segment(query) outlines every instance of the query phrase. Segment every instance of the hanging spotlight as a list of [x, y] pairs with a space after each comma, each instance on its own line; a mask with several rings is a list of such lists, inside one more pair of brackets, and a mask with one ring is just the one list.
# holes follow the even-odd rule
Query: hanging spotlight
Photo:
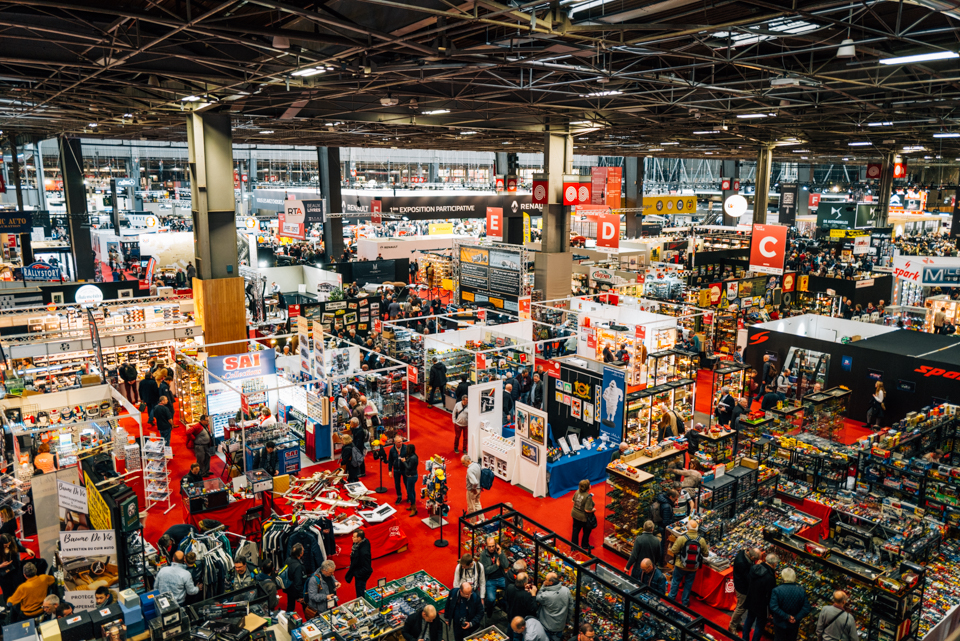
[[852, 58], [856, 57], [856, 50], [853, 39], [845, 38], [841, 43], [837, 53], [837, 58]]
[[290, 49], [290, 42], [289, 38], [281, 36], [273, 36], [273, 47], [277, 49]]

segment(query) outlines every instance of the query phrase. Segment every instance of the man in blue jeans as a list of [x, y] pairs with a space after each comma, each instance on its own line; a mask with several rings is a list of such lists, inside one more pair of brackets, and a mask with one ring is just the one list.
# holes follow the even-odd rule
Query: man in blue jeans
[[484, 602], [486, 614], [490, 618], [496, 602], [496, 594], [497, 588], [505, 589], [506, 583], [506, 572], [510, 566], [509, 562], [501, 547], [497, 542], [496, 538], [491, 536], [486, 539], [486, 545], [480, 555], [480, 563], [483, 567], [485, 579], [485, 597]]
[[689, 520], [686, 533], [677, 538], [670, 551], [674, 554], [674, 568], [668, 597], [675, 600], [682, 585], [682, 592], [681, 601], [684, 606], [689, 606], [690, 595], [696, 576], [696, 572], [700, 569], [704, 557], [709, 555], [709, 546], [705, 538], [699, 536], [699, 523], [694, 520]]

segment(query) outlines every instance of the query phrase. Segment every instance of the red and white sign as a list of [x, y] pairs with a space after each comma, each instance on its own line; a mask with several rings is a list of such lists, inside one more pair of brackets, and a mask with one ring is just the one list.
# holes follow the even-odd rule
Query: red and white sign
[[300, 316], [300, 305], [298, 304], [288, 305], [288, 318], [295, 318]]
[[269, 178], [269, 182], [276, 182], [277, 180], [277, 176], [275, 175], [270, 175]]
[[866, 174], [866, 179], [880, 179], [882, 172], [882, 164], [876, 163], [871, 163], [867, 165]]
[[305, 240], [305, 227], [304, 223], [305, 217], [303, 205], [301, 201], [293, 200], [286, 200], [284, 203], [284, 211], [279, 214], [278, 229], [277, 236]]
[[416, 384], [418, 381], [418, 371], [417, 367], [408, 364], [407, 369], [407, 377], [409, 382]]
[[591, 195], [592, 191], [590, 183], [581, 181], [578, 186], [577, 197], [577, 204], [583, 205], [584, 204], [591, 204]]
[[596, 334], [593, 330], [589, 330], [587, 334], [587, 345], [588, 349], [592, 349], [595, 350], [597, 346]]
[[873, 201], [873, 195], [871, 194], [866, 194], [868, 195], [864, 195], [864, 202], [867, 203], [872, 203]]
[[900, 162], [894, 163], [894, 178], [903, 178], [906, 176], [907, 166], [906, 162]]
[[485, 370], [487, 366], [486, 365], [486, 355], [479, 352], [476, 356], [476, 367], [477, 371]]
[[509, 194], [510, 192], [514, 193], [517, 191], [518, 181], [516, 176], [508, 176], [506, 179], [506, 190]]
[[573, 206], [579, 204], [578, 194], [580, 186], [580, 182], [569, 182], [565, 181], [563, 184], [563, 206]]
[[377, 334], [382, 332], [382, 321], [378, 319], [373, 321], [374, 330]]
[[740, 190], [740, 180], [738, 179], [734, 179], [732, 188], [735, 192]]
[[251, 416], [249, 402], [248, 398], [246, 394], [241, 393], [241, 407], [242, 411], [245, 416]]
[[727, 191], [731, 189], [731, 183], [732, 185], [731, 179], [727, 178], [723, 178], [722, 180], [721, 178], [721, 191]]
[[604, 204], [604, 191], [607, 181], [608, 171], [608, 167], [591, 167], [591, 204]]
[[644, 341], [646, 332], [645, 330], [645, 326], [639, 324], [636, 328], [636, 338], [640, 341]]
[[549, 376], [558, 379], [560, 378], [560, 365], [557, 361], [536, 358], [535, 363], [537, 367], [543, 367], [545, 373]]
[[382, 200], [372, 200], [370, 205], [371, 215], [371, 222], [374, 224], [378, 224], [382, 223]]
[[351, 177], [356, 177], [357, 173], [356, 169], [350, 169]]
[[809, 207], [814, 208], [818, 208], [818, 206], [822, 196], [820, 193], [810, 193], [809, 196]]
[[486, 310], [484, 309], [478, 309], [476, 313], [476, 316], [479, 322], [485, 322], [486, 318]]
[[548, 204], [548, 180], [533, 180], [532, 201], [535, 204]]
[[596, 247], [619, 248], [620, 232], [620, 218], [619, 214], [602, 213], [597, 215], [597, 232]]
[[518, 299], [518, 304], [519, 312], [518, 314], [520, 319], [531, 319], [531, 296], [525, 296]]
[[241, 174], [241, 181], [245, 183], [248, 182], [248, 175], [246, 174]]
[[486, 228], [486, 237], [491, 240], [503, 241], [503, 229], [504, 221], [502, 208], [488, 207], [486, 210], [487, 223]]
[[495, 191], [499, 193], [503, 191], [505, 183], [504, 182], [504, 178], [501, 176], [496, 176], [495, 181]]
[[783, 274], [788, 227], [784, 225], [766, 225], [754, 224], [752, 234], [749, 267], [750, 271], [779, 275]]

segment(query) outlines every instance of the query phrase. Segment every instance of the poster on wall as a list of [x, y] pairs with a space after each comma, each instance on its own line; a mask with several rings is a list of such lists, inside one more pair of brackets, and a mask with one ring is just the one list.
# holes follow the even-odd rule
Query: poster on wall
[[521, 440], [521, 456], [525, 459], [529, 461], [534, 465], [539, 465], [539, 448], [534, 444], [524, 440]]
[[783, 225], [766, 225], [754, 224], [751, 239], [751, 248], [749, 266], [750, 271], [778, 275], [783, 275], [786, 248], [788, 227]]
[[57, 479], [57, 488], [60, 528], [60, 532], [84, 530], [90, 530], [87, 489], [80, 485], [62, 481]]
[[519, 312], [519, 298], [521, 293], [523, 269], [521, 252], [497, 248], [482, 248], [475, 246], [461, 246], [459, 254], [460, 290], [461, 300], [480, 304], [487, 303], [496, 308], [514, 312]]
[[600, 420], [600, 432], [609, 434], [617, 443], [622, 439], [623, 431], [623, 410], [626, 393], [625, 373], [623, 369], [608, 367], [604, 367], [602, 390], [600, 394], [602, 401]]
[[526, 438], [528, 437], [528, 420], [529, 418], [527, 413], [524, 409], [516, 408], [516, 420], [515, 431], [516, 435]]
[[72, 604], [76, 610], [91, 610], [96, 607], [95, 590], [101, 586], [116, 590], [119, 586], [119, 571], [117, 559], [116, 534], [114, 530], [87, 530], [60, 532], [60, 554], [64, 568], [64, 586], [66, 600]]
[[528, 419], [528, 435], [530, 440], [540, 445], [544, 445], [546, 441], [546, 422], [544, 417], [536, 414], [530, 413]]
[[366, 337], [372, 328], [372, 320], [380, 317], [381, 301], [380, 297], [364, 297], [362, 298], [351, 298], [339, 301], [325, 301], [301, 305], [301, 315], [313, 321], [318, 321], [322, 324], [324, 333], [335, 335], [342, 331], [345, 336], [349, 336], [350, 330], [354, 329], [359, 336]]

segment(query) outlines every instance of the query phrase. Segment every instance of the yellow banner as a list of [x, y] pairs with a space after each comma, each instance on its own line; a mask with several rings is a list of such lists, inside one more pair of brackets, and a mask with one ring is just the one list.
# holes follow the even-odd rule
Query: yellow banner
[[84, 471], [84, 480], [87, 491], [89, 518], [90, 525], [97, 530], [109, 530], [113, 529], [112, 516], [111, 511], [95, 484], [86, 471]]
[[869, 235], [869, 232], [864, 230], [838, 229], [831, 229], [829, 234], [831, 238], [849, 238], [860, 237]]
[[453, 223], [430, 223], [428, 229], [428, 235], [449, 235], [454, 233], [453, 228]]
[[477, 265], [488, 265], [489, 261], [489, 252], [485, 249], [480, 249], [473, 247], [469, 247], [461, 246], [460, 251], [460, 258], [461, 262], [465, 262]]
[[529, 213], [523, 212], [523, 242], [527, 243], [531, 242], [531, 219]]
[[696, 213], [697, 200], [695, 196], [660, 195], [658, 196], [645, 196], [643, 199], [644, 215], [692, 214]]

